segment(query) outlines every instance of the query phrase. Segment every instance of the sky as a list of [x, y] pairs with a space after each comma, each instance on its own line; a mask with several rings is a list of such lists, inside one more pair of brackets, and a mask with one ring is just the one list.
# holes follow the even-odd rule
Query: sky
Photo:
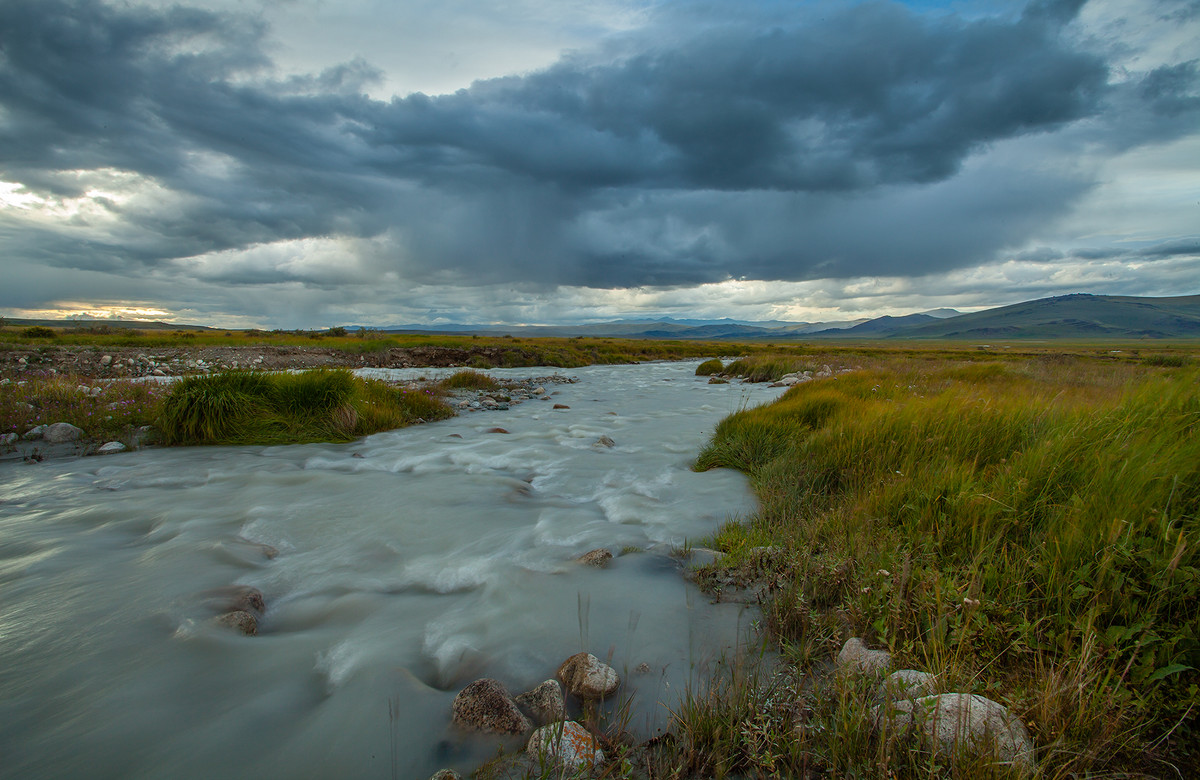
[[1161, 296], [1200, 294], [1200, 0], [1068, 0], [925, 2], [755, 0], [0, 0], [0, 316], [147, 319], [228, 327], [313, 328], [421, 323], [555, 324], [649, 317], [823, 322], [946, 308], [966, 311], [1067, 293]]

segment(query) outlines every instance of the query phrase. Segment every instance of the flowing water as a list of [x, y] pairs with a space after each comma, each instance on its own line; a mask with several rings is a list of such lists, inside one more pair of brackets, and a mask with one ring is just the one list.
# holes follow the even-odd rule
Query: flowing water
[[[423, 778], [444, 765], [467, 771], [495, 753], [498, 739], [463, 735], [449, 723], [454, 693], [479, 676], [497, 677], [516, 694], [552, 677], [561, 660], [583, 649], [607, 659], [622, 675], [631, 728], [647, 736], [666, 725], [666, 707], [719, 656], [747, 637], [754, 616], [736, 605], [714, 605], [683, 579], [672, 550], [754, 507], [744, 476], [725, 470], [696, 474], [688, 468], [717, 421], [737, 408], [767, 400], [778, 392], [758, 385], [707, 385], [692, 362], [569, 370], [578, 383], [546, 386], [567, 409], [536, 401], [333, 445], [155, 449], [109, 456], [0, 466], [0, 778]], [[212, 623], [225, 587], [247, 584], [263, 591], [268, 606], [257, 637], [246, 637]], [[572, 559], [598, 546], [619, 554], [605, 570], [582, 566]], [[492, 371], [513, 378], [549, 373], [553, 368]], [[602, 435], [616, 442], [612, 449], [595, 443]]]

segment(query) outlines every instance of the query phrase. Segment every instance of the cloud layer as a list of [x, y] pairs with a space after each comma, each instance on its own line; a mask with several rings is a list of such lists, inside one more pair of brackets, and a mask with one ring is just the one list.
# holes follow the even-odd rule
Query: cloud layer
[[[1179, 45], [1168, 60], [1128, 68], [1131, 42], [1079, 23], [1080, 2], [1034, 2], [1018, 13], [965, 18], [876, 2], [806, 6], [785, 13], [775, 5], [715, 5], [704, 20], [681, 19], [673, 6], [648, 15], [645, 26], [528, 74], [483, 80], [453, 94], [372, 100], [365, 89], [383, 74], [362, 58], [306, 76], [280, 76], [268, 54], [263, 18], [193, 8], [110, 5], [94, 0], [7, 0], [0, 12], [0, 178], [15, 185], [0, 212], [5, 274], [22, 285], [0, 294], [0, 306], [26, 307], [136, 288], [141, 299], [190, 283], [237, 304], [235, 289], [262, 287], [346, 306], [354, 295], [402, 299], [413, 287], [511, 285], [529, 289], [679, 287], [733, 280], [801, 281], [866, 277], [920, 277], [978, 266], [1062, 237], [1061, 226], [1102, 182], [1105, 162], [1140, 148], [1194, 138], [1200, 123], [1200, 52]], [[1197, 257], [1195, 230], [1180, 227], [1151, 246], [1056, 246], [1057, 257], [1088, 261], [1087, 251], [1138, 259]], [[1193, 4], [1159, 2], [1146, 14], [1156, 24], [1170, 15], [1196, 27]]]

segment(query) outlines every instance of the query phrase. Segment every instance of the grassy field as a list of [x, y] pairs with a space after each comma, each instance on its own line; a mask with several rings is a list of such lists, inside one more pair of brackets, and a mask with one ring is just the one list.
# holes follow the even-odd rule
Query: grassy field
[[539, 366], [580, 367], [585, 365], [631, 363], [653, 360], [672, 360], [709, 357], [715, 354], [749, 354], [771, 348], [769, 346], [690, 341], [601, 338], [528, 338], [389, 334], [373, 331], [346, 332], [343, 328], [330, 331], [201, 331], [137, 330], [97, 326], [82, 328], [49, 328], [42, 326], [23, 328], [9, 326], [0, 328], [0, 349], [32, 349], [49, 346], [123, 347], [140, 349], [272, 346], [279, 347], [317, 347], [337, 350], [353, 356], [385, 353], [393, 349], [437, 348], [473, 351], [472, 365], [476, 368]]
[[765, 356], [738, 361], [724, 370], [765, 379], [833, 363], [834, 377], [798, 384], [772, 405], [743, 410], [720, 423], [696, 468], [731, 467], [748, 473], [761, 500], [760, 512], [745, 522], [729, 522], [710, 542], [728, 557], [704, 573], [711, 585], [739, 577], [765, 587], [763, 624], [790, 664], [788, 672], [756, 681], [737, 668], [677, 713], [683, 764], [706, 776], [1011, 776], [1016, 772], [967, 755], [954, 762], [872, 734], [873, 682], [819, 674], [848, 635], [893, 652], [897, 667], [936, 672], [946, 691], [979, 693], [1010, 707], [1029, 727], [1044, 777], [1189, 777], [1200, 773], [1200, 675], [1200, 371], [1186, 350], [1139, 355], [1092, 348], [1033, 355], [947, 354], [939, 350]]

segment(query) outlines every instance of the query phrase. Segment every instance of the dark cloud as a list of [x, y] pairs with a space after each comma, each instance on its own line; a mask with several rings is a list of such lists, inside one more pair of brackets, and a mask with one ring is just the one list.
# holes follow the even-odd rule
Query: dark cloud
[[[661, 39], [646, 34], [617, 55], [577, 54], [535, 74], [484, 81], [450, 95], [371, 100], [361, 90], [382, 77], [368, 62], [356, 61], [307, 77], [276, 78], [263, 47], [265, 28], [254, 17], [224, 15], [183, 7], [157, 10], [85, 0], [5, 0], [0, 11], [0, 176], [52, 198], [79, 197], [89, 188], [76, 171], [125, 170], [153, 183], [162, 196], [107, 201], [116, 224], [102, 237], [23, 231], [7, 247], [27, 262], [125, 273], [132, 267], [180, 270], [179, 258], [317, 237], [378, 238], [366, 268], [428, 283], [481, 284], [502, 280], [595, 286], [682, 285], [733, 278], [786, 279], [918, 274], [982, 262], [1062, 216], [1093, 183], [1085, 174], [1034, 164], [971, 165], [985, 153], [1087, 123], [1098, 142], [1124, 148], [1189, 132], [1200, 114], [1195, 61], [1168, 65], [1114, 89], [1105, 60], [1063, 33], [1081, 2], [1037, 0], [1019, 18], [924, 17], [900, 5], [870, 2], [756, 23], [753, 5], [738, 5], [728, 23]], [[196, 274], [231, 285], [282, 281], [329, 288], [363, 274], [297, 272], [263, 256]]]

